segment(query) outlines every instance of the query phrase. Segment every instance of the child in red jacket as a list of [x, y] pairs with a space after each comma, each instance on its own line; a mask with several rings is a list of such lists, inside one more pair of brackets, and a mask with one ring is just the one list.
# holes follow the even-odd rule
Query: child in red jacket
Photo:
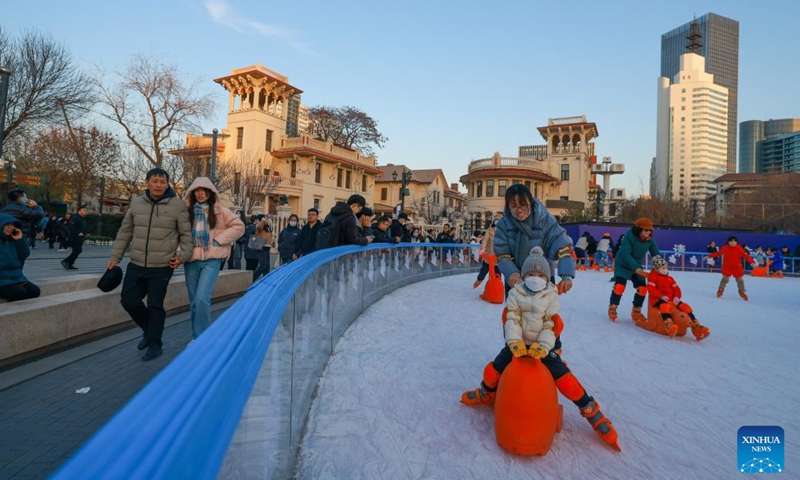
[[748, 297], [745, 292], [745, 286], [743, 278], [744, 270], [742, 259], [746, 260], [753, 268], [758, 266], [750, 255], [738, 244], [738, 240], [735, 236], [731, 236], [726, 243], [716, 252], [709, 254], [709, 258], [723, 257], [721, 270], [722, 276], [717, 293], [718, 298], [722, 297], [725, 288], [731, 276], [733, 276], [737, 284], [739, 293], [742, 299], [747, 301]]
[[673, 305], [679, 310], [687, 314], [691, 320], [691, 329], [697, 340], [701, 340], [709, 335], [709, 329], [699, 323], [689, 305], [681, 301], [682, 292], [675, 279], [668, 274], [667, 262], [660, 256], [654, 256], [652, 261], [653, 269], [648, 276], [648, 289], [650, 305], [659, 309], [669, 337], [674, 337], [678, 330], [678, 326], [674, 324], [671, 314]]

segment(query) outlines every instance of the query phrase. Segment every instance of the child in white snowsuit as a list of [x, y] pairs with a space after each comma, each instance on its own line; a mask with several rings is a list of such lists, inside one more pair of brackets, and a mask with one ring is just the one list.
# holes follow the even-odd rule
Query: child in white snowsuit
[[513, 357], [529, 356], [541, 360], [551, 373], [560, 392], [577, 406], [582, 414], [605, 442], [617, 448], [617, 433], [611, 423], [601, 412], [598, 404], [584, 389], [559, 356], [560, 344], [558, 337], [563, 326], [559, 314], [560, 309], [557, 287], [550, 282], [550, 263], [543, 255], [543, 250], [538, 246], [533, 248], [521, 269], [522, 279], [508, 293], [506, 319], [504, 326], [506, 345], [492, 362], [485, 367], [481, 387], [463, 392], [461, 401], [467, 405], [493, 404], [500, 377], [505, 368], [509, 365]]

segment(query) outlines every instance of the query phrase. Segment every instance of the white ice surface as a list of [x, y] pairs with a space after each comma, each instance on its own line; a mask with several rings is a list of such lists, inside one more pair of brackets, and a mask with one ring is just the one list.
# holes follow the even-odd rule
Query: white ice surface
[[356, 321], [340, 340], [321, 380], [318, 397], [314, 401], [301, 456], [301, 479], [496, 479], [505, 478], [614, 479], [741, 478], [737, 468], [737, 430], [744, 425], [779, 425], [785, 430], [785, 478], [800, 478], [800, 384], [797, 377], [800, 355], [800, 279], [745, 278], [750, 302], [740, 299], [732, 279], [722, 300], [715, 297], [720, 274], [673, 272], [698, 318], [711, 329], [711, 336], [700, 343], [690, 336], [672, 339], [634, 327], [629, 314], [633, 293], [629, 283], [616, 324], [606, 319], [611, 274], [580, 272], [572, 292], [560, 297], [565, 325], [562, 357], [618, 430], [621, 454], [610, 449], [596, 435], [572, 403], [561, 397], [565, 425], [545, 457], [522, 457], [507, 453], [495, 441], [493, 408], [484, 406], [470, 407], [458, 403], [462, 392], [479, 384], [484, 366], [497, 354], [503, 344], [500, 316], [503, 306], [485, 303], [471, 287], [474, 274], [432, 280], [405, 287], [377, 302]]

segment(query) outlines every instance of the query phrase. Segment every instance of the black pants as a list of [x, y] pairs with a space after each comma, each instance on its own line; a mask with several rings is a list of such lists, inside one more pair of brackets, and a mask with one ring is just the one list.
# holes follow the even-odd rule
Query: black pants
[[[136, 324], [140, 327], [151, 344], [161, 346], [166, 314], [163, 305], [169, 283], [174, 271], [170, 266], [160, 267], [142, 267], [129, 262], [125, 275], [121, 295], [121, 303], [123, 307], [129, 314]], [[147, 306], [141, 301], [147, 296]]]
[[25, 282], [23, 283], [14, 283], [0, 287], [0, 298], [5, 299], [8, 303], [31, 298], [36, 298], [40, 296], [40, 288], [34, 284], [29, 282]]
[[249, 271], [255, 271], [259, 264], [259, 262], [258, 258], [253, 259], [249, 259], [245, 258], [246, 266], [246, 270]]
[[71, 266], [73, 265], [78, 257], [82, 252], [83, 240], [75, 241], [70, 242], [71, 252], [69, 256], [65, 260], [66, 263]]
[[[489, 264], [485, 262], [482, 262], [480, 270], [477, 279], [479, 281], [483, 281], [487, 275], [489, 271]], [[495, 267], [495, 271], [499, 276], [500, 272], [499, 269], [496, 264]]]
[[270, 247], [265, 247], [260, 251], [258, 253], [258, 266], [253, 272], [253, 281], [255, 282], [260, 276], [269, 274], [270, 270]]
[[[634, 274], [630, 280], [634, 288], [639, 289], [637, 288], [646, 286], [646, 280], [638, 274]], [[637, 291], [634, 296], [633, 305], [635, 307], [642, 308], [645, 298], [646, 297], [639, 295]], [[615, 305], [619, 305], [621, 300], [621, 294], [617, 294], [612, 288], [612, 293], [610, 299], [610, 304]], [[626, 285], [627, 281], [624, 277], [614, 276], [615, 288], [617, 284]]]

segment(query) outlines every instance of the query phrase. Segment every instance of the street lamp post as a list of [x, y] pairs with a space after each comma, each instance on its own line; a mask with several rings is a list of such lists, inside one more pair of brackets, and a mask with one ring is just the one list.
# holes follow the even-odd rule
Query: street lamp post
[[5, 126], [5, 118], [7, 98], [10, 76], [12, 72], [6, 68], [0, 67], [0, 159], [2, 159], [3, 155], [4, 132]]
[[218, 129], [212, 129], [212, 147], [210, 163], [210, 168], [211, 170], [210, 175], [212, 183], [215, 184], [217, 183], [216, 170], [217, 172], [217, 147], [218, 133]]
[[[400, 213], [404, 212], [404, 206], [405, 198], [409, 193], [407, 187], [411, 180], [412, 176], [412, 172], [408, 170], [404, 169], [401, 175], [401, 188], [400, 192], [401, 200], [401, 206]], [[397, 181], [398, 176], [397, 171], [393, 171], [392, 174], [393, 181]]]

